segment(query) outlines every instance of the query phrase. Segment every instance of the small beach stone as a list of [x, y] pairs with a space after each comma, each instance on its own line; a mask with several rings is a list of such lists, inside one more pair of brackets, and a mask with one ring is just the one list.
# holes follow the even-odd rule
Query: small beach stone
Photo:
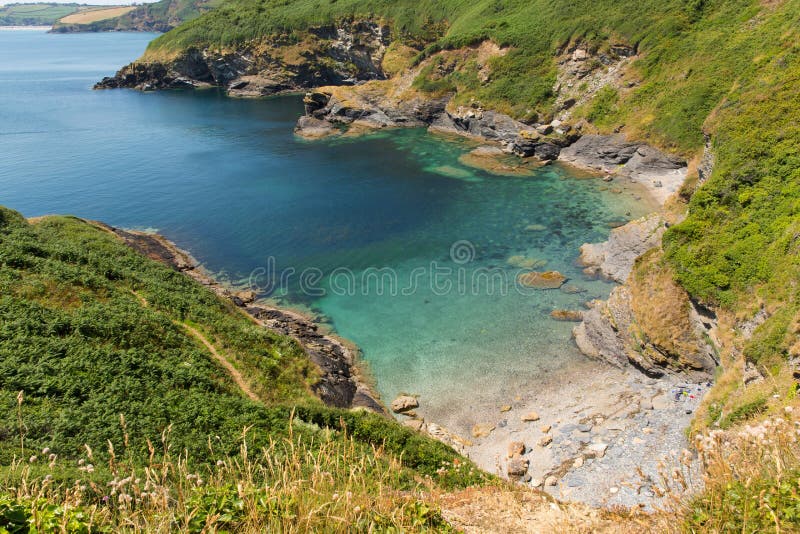
[[489, 436], [494, 429], [495, 429], [495, 425], [490, 423], [479, 423], [474, 425], [472, 429], [472, 433], [473, 437], [478, 438], [485, 437]]
[[592, 429], [592, 425], [584, 424], [578, 424], [577, 429], [581, 432], [590, 432]]
[[550, 434], [543, 436], [539, 439], [538, 444], [541, 447], [545, 447], [553, 442], [553, 438]]
[[523, 422], [531, 422], [538, 421], [540, 417], [539, 416], [537, 412], [533, 411], [531, 411], [524, 415], [521, 418]]
[[526, 450], [525, 444], [520, 441], [509, 442], [508, 449], [508, 458], [513, 458], [514, 456], [523, 455]]
[[558, 479], [554, 476], [551, 475], [546, 478], [544, 482], [546, 486], [556, 486]]
[[549, 433], [551, 430], [551, 425], [544, 425], [540, 427], [540, 431], [545, 434]]
[[579, 456], [574, 460], [573, 465], [574, 468], [579, 468], [583, 466], [584, 464], [584, 460], [583, 456]]
[[403, 413], [418, 407], [419, 404], [416, 398], [408, 395], [401, 395], [396, 398], [391, 404], [391, 408], [394, 413]]
[[608, 448], [608, 444], [600, 442], [601, 443], [592, 443], [588, 445], [587, 450], [594, 456], [598, 458], [602, 458], [605, 454]]
[[512, 407], [511, 405], [503, 405], [500, 409], [501, 412], [504, 413], [509, 411], [513, 408]]

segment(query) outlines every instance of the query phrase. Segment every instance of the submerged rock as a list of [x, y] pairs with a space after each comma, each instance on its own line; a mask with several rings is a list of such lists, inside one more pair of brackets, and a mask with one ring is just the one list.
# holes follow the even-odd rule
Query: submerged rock
[[525, 273], [518, 275], [518, 281], [522, 286], [535, 289], [558, 289], [564, 284], [567, 279], [564, 275], [557, 271], [552, 271], [540, 272], [532, 271], [534, 272]]
[[551, 318], [559, 321], [574, 322], [580, 322], [583, 317], [583, 312], [578, 310], [555, 310], [550, 313]]

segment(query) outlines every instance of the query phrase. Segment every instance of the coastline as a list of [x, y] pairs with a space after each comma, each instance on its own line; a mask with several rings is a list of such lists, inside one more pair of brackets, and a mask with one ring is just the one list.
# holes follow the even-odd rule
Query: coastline
[[320, 381], [313, 387], [314, 393], [324, 402], [333, 407], [366, 409], [388, 417], [379, 395], [371, 387], [356, 347], [332, 333], [323, 331], [313, 320], [296, 311], [283, 309], [257, 302], [255, 293], [248, 291], [237, 291], [224, 285], [212, 277], [191, 254], [160, 234], [119, 229], [98, 221], [89, 221], [123, 240], [125, 244], [144, 255], [190, 277], [222, 298], [228, 300], [252, 321], [260, 326], [292, 338], [297, 342], [320, 371]]

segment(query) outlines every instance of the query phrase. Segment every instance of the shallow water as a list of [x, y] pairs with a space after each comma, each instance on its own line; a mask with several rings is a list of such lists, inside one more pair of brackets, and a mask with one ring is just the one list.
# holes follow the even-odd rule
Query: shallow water
[[[390, 131], [362, 138], [309, 143], [294, 138], [292, 128], [303, 108], [299, 96], [256, 100], [227, 99], [214, 91], [143, 94], [135, 91], [90, 91], [93, 83], [139, 55], [153, 35], [120, 33], [51, 35], [40, 32], [1, 32], [0, 49], [0, 202], [29, 216], [66, 212], [124, 227], [156, 229], [193, 253], [209, 270], [236, 282], [251, 282], [281, 303], [310, 309], [328, 319], [337, 332], [361, 346], [381, 393], [389, 400], [400, 390], [419, 394], [434, 411], [461, 410], [533, 387], [543, 374], [580, 359], [570, 339], [572, 324], [553, 321], [548, 315], [554, 308], [579, 308], [586, 299], [607, 296], [611, 285], [585, 279], [575, 262], [580, 244], [604, 239], [612, 225], [644, 214], [646, 207], [630, 191], [614, 194], [599, 180], [579, 179], [560, 166], [543, 167], [528, 177], [504, 177], [463, 166], [458, 158], [476, 145], [432, 136], [421, 130]], [[512, 255], [539, 260], [540, 268], [560, 270], [585, 292], [577, 295], [558, 291], [520, 291], [514, 282], [519, 269], [506, 262]]]

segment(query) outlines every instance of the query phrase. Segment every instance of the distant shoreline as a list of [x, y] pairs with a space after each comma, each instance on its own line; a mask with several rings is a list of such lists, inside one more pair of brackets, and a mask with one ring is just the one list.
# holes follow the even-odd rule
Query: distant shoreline
[[0, 31], [49, 31], [53, 27], [48, 25], [41, 26], [0, 26]]

